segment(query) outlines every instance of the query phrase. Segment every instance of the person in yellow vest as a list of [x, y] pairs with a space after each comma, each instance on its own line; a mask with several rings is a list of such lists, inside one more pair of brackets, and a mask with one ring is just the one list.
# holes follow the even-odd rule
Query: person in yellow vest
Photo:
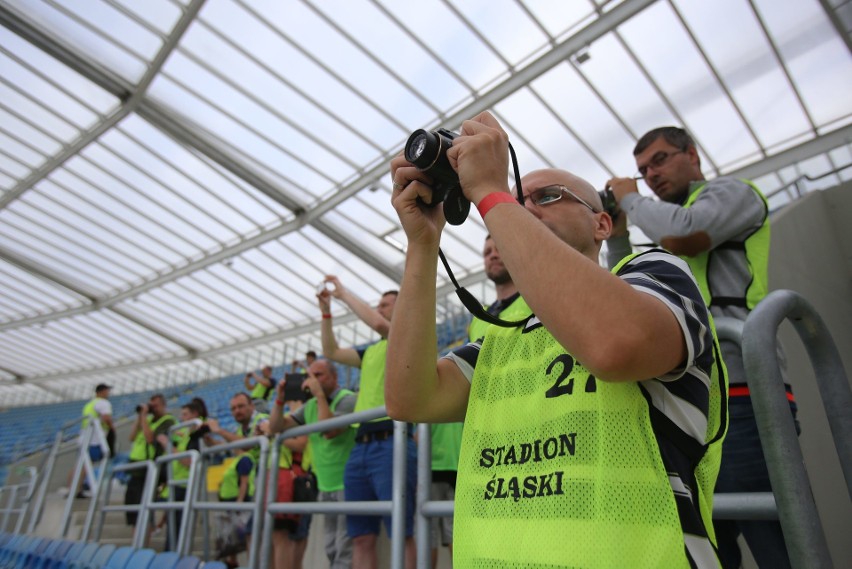
[[[233, 394], [230, 402], [231, 416], [238, 425], [233, 433], [222, 427], [217, 419], [207, 419], [207, 426], [210, 430], [210, 434], [220, 437], [228, 443], [265, 434], [264, 429], [269, 419], [269, 415], [256, 411], [251, 396], [247, 393], [243, 391]], [[241, 457], [250, 456], [252, 463], [252, 468], [248, 483], [251, 491], [249, 495], [254, 496], [255, 477], [258, 475], [255, 466], [260, 456], [260, 447], [254, 447], [239, 453]], [[245, 529], [246, 539], [250, 544], [253, 528], [253, 519], [249, 518]], [[244, 474], [240, 472], [241, 485]], [[240, 461], [245, 465], [246, 461]]]
[[[164, 395], [156, 394], [151, 397], [149, 403], [137, 406], [137, 417], [130, 432], [130, 440], [132, 444], [129, 456], [129, 462], [136, 462], [154, 459], [163, 453], [164, 449], [157, 439], [159, 435], [167, 436], [171, 426], [175, 424], [175, 419], [167, 413], [166, 401]], [[125, 504], [140, 504], [144, 490], [145, 478], [145, 469], [131, 471], [125, 495]], [[138, 512], [126, 512], [126, 524], [135, 526], [138, 518]], [[149, 525], [150, 530], [154, 529]]]
[[[250, 452], [244, 449], [236, 450], [236, 456], [225, 469], [218, 493], [219, 500], [223, 502], [245, 502], [254, 500], [255, 490], [256, 468], [256, 457]], [[251, 532], [250, 521], [248, 521], [238, 529], [234, 539], [226, 540], [226, 546], [219, 549], [217, 556], [230, 568], [235, 568], [239, 566], [236, 557], [237, 553], [244, 551], [250, 546], [248, 542]], [[241, 523], [246, 513], [239, 513], [238, 518]], [[233, 518], [227, 521], [234, 523]]]
[[[115, 432], [112, 418], [113, 412], [109, 397], [112, 386], [101, 383], [95, 387], [95, 397], [83, 407], [80, 437], [80, 444], [83, 444], [85, 430], [89, 425], [93, 425], [94, 431], [89, 444], [90, 448], [94, 446], [100, 447], [102, 456], [115, 457]], [[74, 495], [78, 498], [84, 498], [90, 496], [80, 490], [85, 476], [81, 476]], [[67, 488], [69, 490], [73, 479], [74, 469], [68, 471]]]
[[464, 122], [446, 155], [458, 175], [464, 196], [476, 206], [529, 312], [517, 327], [488, 326], [483, 341], [461, 347], [436, 362], [436, 291], [438, 248], [444, 224], [442, 208], [423, 207], [432, 200], [431, 178], [398, 155], [391, 161], [392, 201], [407, 238], [406, 261], [396, 310], [401, 317], [392, 323], [387, 354], [386, 405], [391, 418], [429, 423], [465, 420], [455, 501], [453, 566], [457, 569], [527, 567], [718, 567], [711, 520], [712, 497], [724, 433], [726, 380], [715, 354], [715, 334], [697, 284], [683, 260], [657, 249], [624, 260], [612, 273], [598, 265], [598, 254], [613, 224], [591, 184], [561, 169], [536, 170], [519, 179], [514, 195], [507, 186], [508, 136], [489, 112]]
[[[171, 433], [172, 452], [176, 454], [191, 450], [200, 450], [200, 442], [207, 430], [198, 426], [187, 426], [176, 430]], [[196, 419], [205, 420], [206, 406], [201, 398], [196, 398], [181, 407], [180, 416], [180, 423], [186, 423]], [[172, 462], [171, 477], [172, 482], [187, 481], [189, 477], [190, 458], [184, 458]], [[157, 530], [167, 528], [165, 551], [174, 550], [171, 541], [171, 533], [168, 529], [168, 512], [164, 512], [160, 521], [157, 525]], [[173, 485], [174, 501], [181, 502], [185, 500], [187, 490], [185, 485]], [[182, 517], [182, 510], [177, 510], [174, 515], [176, 527], [175, 537], [180, 528]], [[161, 491], [161, 497], [165, 500], [169, 500], [169, 485], [164, 485]], [[166, 435], [159, 435], [157, 438], [163, 448], [167, 447], [168, 439]]]
[[[311, 363], [307, 370], [308, 376], [303, 383], [303, 389], [309, 389], [313, 397], [298, 409], [284, 414], [284, 385], [278, 386], [278, 398], [270, 416], [270, 428], [272, 433], [279, 433], [300, 425], [308, 424], [353, 412], [356, 402], [356, 396], [352, 391], [339, 387], [336, 367], [329, 359], [319, 359]], [[321, 433], [312, 433], [309, 437], [313, 458], [313, 464], [320, 492], [318, 498], [320, 502], [344, 502], [344, 469], [355, 441], [355, 429], [344, 428]], [[325, 515], [325, 549], [330, 569], [349, 569], [352, 565], [352, 543], [347, 533], [346, 515]]]
[[[624, 214], [619, 216], [608, 244], [608, 262], [612, 266], [632, 250], [626, 225], [628, 219], [648, 237], [686, 261], [698, 281], [704, 300], [714, 317], [731, 317], [742, 321], [767, 292], [770, 233], [767, 200], [751, 181], [722, 176], [707, 182], [701, 170], [701, 160], [694, 140], [683, 128], [659, 127], [641, 136], [633, 151], [640, 176], [659, 199], [639, 195], [635, 179], [615, 178], [607, 182]], [[730, 376], [729, 398], [730, 420], [716, 492], [770, 492], [771, 488], [751, 403], [739, 343], [721, 340], [722, 355]], [[784, 568], [790, 565], [779, 521], [717, 520], [715, 524], [722, 566], [727, 569], [739, 568], [742, 558], [736, 538], [741, 532], [760, 567]], [[796, 406], [791, 389], [787, 384], [787, 397], [795, 420]], [[786, 363], [783, 351], [779, 348], [779, 362]]]
[[244, 386], [249, 393], [256, 410], [261, 413], [268, 413], [269, 409], [269, 401], [274, 393], [277, 381], [272, 375], [272, 370], [271, 366], [264, 366], [261, 370], [260, 376], [254, 372], [248, 372], [244, 378]]
[[[361, 369], [360, 384], [354, 411], [359, 412], [382, 406], [385, 402], [385, 366], [388, 334], [398, 291], [386, 291], [375, 309], [344, 287], [337, 277], [330, 275], [324, 280], [332, 286], [324, 289], [317, 295], [322, 316], [321, 337], [324, 356], [332, 361]], [[344, 477], [345, 501], [390, 500], [392, 495], [393, 423], [389, 418], [380, 418], [357, 426], [355, 445], [347, 462]], [[363, 348], [339, 348], [332, 328], [331, 297], [341, 300], [365, 323], [381, 335], [381, 339]], [[374, 516], [349, 515], [347, 519], [347, 531], [353, 542], [353, 568], [358, 569], [375, 569], [378, 565], [376, 546], [381, 520]], [[406, 452], [407, 464], [407, 490], [405, 559], [407, 569], [413, 569], [416, 561], [415, 546], [413, 538], [416, 478], [416, 450], [413, 440], [409, 435]], [[387, 534], [391, 534], [390, 515], [384, 518]]]

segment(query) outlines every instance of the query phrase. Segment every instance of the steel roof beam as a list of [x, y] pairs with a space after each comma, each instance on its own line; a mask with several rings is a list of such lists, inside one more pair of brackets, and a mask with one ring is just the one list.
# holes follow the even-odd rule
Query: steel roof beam
[[[191, 357], [198, 351], [183, 341], [136, 318], [119, 309], [104, 305], [95, 297], [86, 291], [69, 282], [60, 275], [45, 267], [41, 267], [29, 260], [23, 259], [15, 253], [0, 247], [0, 258], [28, 273], [47, 282], [60, 286], [87, 300], [92, 304], [88, 306], [61, 312], [72, 312], [80, 314], [94, 310], [105, 308], [164, 339], [186, 351]], [[45, 320], [38, 320], [41, 322], [58, 319], [55, 313]], [[43, 317], [37, 317], [29, 320], [35, 320]]]

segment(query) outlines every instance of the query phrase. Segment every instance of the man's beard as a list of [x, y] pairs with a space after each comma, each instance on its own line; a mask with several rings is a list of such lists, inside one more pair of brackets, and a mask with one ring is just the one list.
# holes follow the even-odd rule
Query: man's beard
[[506, 284], [512, 282], [512, 278], [508, 272], [504, 267], [502, 270], [486, 274], [487, 276], [495, 285], [499, 285]]

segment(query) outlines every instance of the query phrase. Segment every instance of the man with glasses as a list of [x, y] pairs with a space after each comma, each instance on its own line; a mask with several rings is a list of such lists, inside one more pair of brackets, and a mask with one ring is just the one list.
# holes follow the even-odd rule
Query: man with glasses
[[471, 343], [436, 361], [436, 289], [438, 248], [444, 223], [442, 209], [419, 206], [432, 200], [431, 179], [400, 156], [392, 160], [393, 203], [407, 237], [406, 264], [396, 308], [401, 317], [392, 322], [387, 356], [386, 405], [392, 418], [421, 422], [465, 421], [455, 500], [454, 566], [459, 567], [718, 567], [710, 526], [711, 502], [723, 437], [724, 381], [715, 362], [713, 331], [697, 285], [684, 262], [658, 249], [627, 259], [612, 273], [598, 266], [598, 254], [612, 224], [591, 184], [565, 171], [552, 169], [534, 171], [523, 177], [513, 198], [507, 185], [507, 135], [488, 112], [462, 124], [462, 129], [446, 156], [458, 174], [464, 194], [477, 208], [528, 311], [518, 327], [488, 326], [483, 340]]
[[[624, 215], [619, 215], [608, 242], [608, 261], [611, 267], [631, 251], [627, 218], [650, 238], [687, 262], [701, 287], [703, 298], [715, 318], [725, 316], [743, 320], [767, 292], [770, 233], [767, 201], [756, 186], [748, 181], [723, 176], [706, 182], [701, 170], [700, 158], [694, 141], [685, 130], [675, 127], [661, 127], [646, 133], [637, 143], [633, 151], [639, 174], [660, 200], [640, 196], [635, 178], [614, 178], [607, 182]], [[721, 349], [730, 379], [729, 395], [730, 419], [716, 492], [768, 492], [771, 488], [750, 400], [740, 346], [737, 342], [721, 341]], [[741, 557], [736, 537], [742, 532], [759, 567], [790, 567], [780, 525], [777, 521], [721, 521], [715, 522], [721, 562], [725, 569], [740, 567]], [[794, 419], [796, 406], [788, 384], [788, 398]], [[784, 365], [784, 355], [779, 348], [779, 361]]]

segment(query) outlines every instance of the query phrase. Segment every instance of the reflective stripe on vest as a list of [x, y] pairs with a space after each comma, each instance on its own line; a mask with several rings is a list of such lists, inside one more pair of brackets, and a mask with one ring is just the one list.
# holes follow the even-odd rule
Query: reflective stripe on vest
[[[691, 269], [697, 281], [706, 305], [712, 307], [741, 306], [751, 310], [768, 293], [768, 265], [770, 238], [770, 228], [768, 216], [768, 202], [760, 191], [750, 180], [739, 180], [752, 188], [762, 201], [765, 209], [764, 218], [761, 226], [748, 236], [744, 242], [729, 241], [693, 257], [681, 256]], [[708, 268], [711, 264], [714, 253], [719, 250], [729, 250], [742, 251], [749, 269], [751, 278], [742, 294], [734, 297], [716, 295], [710, 288], [708, 276]], [[703, 184], [691, 193], [683, 207], [688, 208], [695, 202], [707, 184]]]

